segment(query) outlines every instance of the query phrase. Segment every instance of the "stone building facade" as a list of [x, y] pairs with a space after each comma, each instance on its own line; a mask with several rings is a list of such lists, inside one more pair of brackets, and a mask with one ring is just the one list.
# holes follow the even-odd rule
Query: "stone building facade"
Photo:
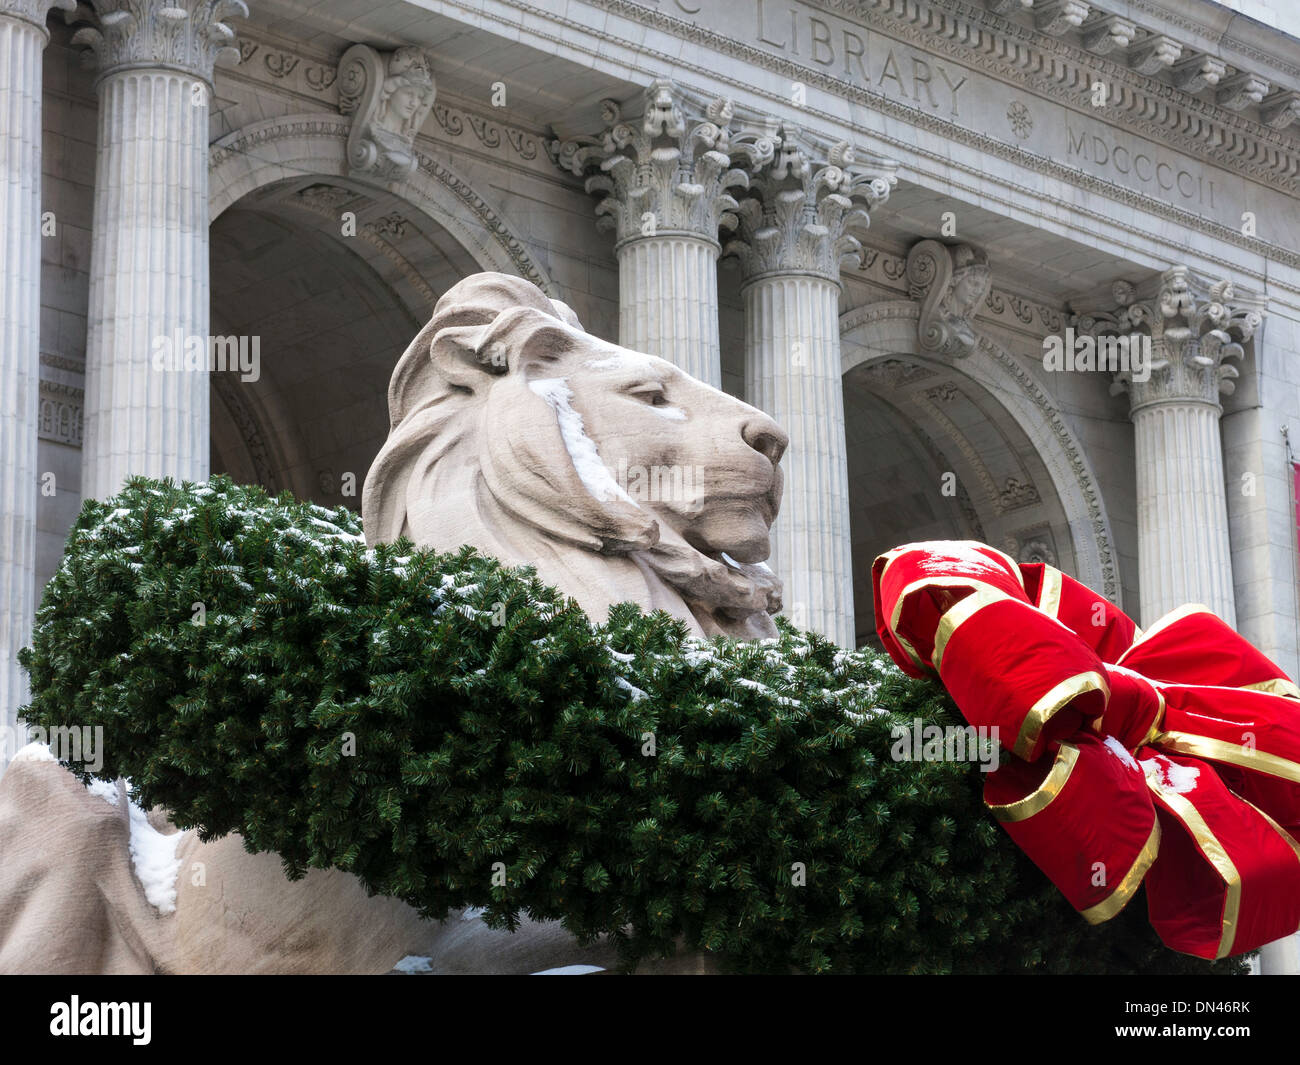
[[15, 656], [83, 498], [110, 496], [129, 472], [200, 479], [218, 471], [330, 505], [357, 505], [366, 472], [387, 433], [386, 387], [395, 361], [448, 286], [477, 269], [515, 272], [571, 305], [589, 331], [665, 357], [773, 414], [792, 435], [773, 559], [792, 619], [846, 644], [874, 639], [869, 567], [876, 553], [907, 540], [968, 537], [1062, 567], [1147, 624], [1185, 601], [1207, 602], [1293, 675], [1300, 673], [1292, 442], [1300, 437], [1300, 40], [1210, 0], [394, 0], [92, 0], [0, 0], [0, 597], [0, 706], [10, 722], [25, 695]]

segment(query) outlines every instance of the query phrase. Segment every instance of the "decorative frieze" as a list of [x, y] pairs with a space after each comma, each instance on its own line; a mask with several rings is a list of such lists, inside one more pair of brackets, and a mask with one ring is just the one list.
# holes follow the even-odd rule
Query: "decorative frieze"
[[[1032, 27], [1014, 19], [1026, 5], [993, 3], [982, 9], [966, 4], [956, 11], [920, 0], [905, 4], [891, 0], [805, 0], [832, 15], [840, 15], [867, 29], [942, 56], [947, 56], [1033, 93], [1072, 106], [1087, 102], [1093, 83], [1100, 78], [1112, 88], [1105, 112], [1107, 120], [1293, 194], [1300, 174], [1300, 150], [1262, 123], [1201, 98], [1180, 94], [1174, 85], [1130, 69], [1121, 53], [1101, 57], [1062, 38], [1049, 41]], [[841, 96], [893, 118], [912, 122], [1003, 157], [1022, 158], [1003, 141], [882, 95], [794, 57], [777, 54], [661, 8], [654, 9], [634, 0], [587, 0], [594, 4], [675, 37], [776, 72], [804, 85]], [[1136, 193], [1079, 173], [1078, 168], [1050, 165], [1050, 172], [1062, 180], [1095, 185], [1099, 191], [1197, 225], [1204, 221]], [[1217, 64], [1207, 61], [1196, 68], [1180, 68], [1180, 77], [1202, 77], [1206, 86], [1217, 81]], [[1185, 47], [1180, 62], [1209, 58], [1192, 47]], [[1224, 226], [1221, 239], [1247, 243], [1235, 229]], [[682, 63], [679, 51], [655, 53], [667, 63]]]
[[[1045, 334], [1058, 334], [1066, 327], [1066, 316], [1061, 309], [1038, 302], [1015, 292], [994, 287], [990, 284], [980, 304], [973, 309], [972, 315], [1039, 338]], [[864, 246], [861, 256], [861, 261], [853, 275], [880, 287], [908, 294], [907, 257]]]
[[78, 447], [82, 446], [84, 393], [82, 389], [71, 386], [43, 380], [40, 385], [37, 438]]
[[986, 255], [982, 250], [967, 244], [945, 245], [934, 239], [919, 241], [908, 253], [906, 268], [909, 296], [922, 302], [918, 323], [918, 341], [922, 350], [948, 358], [970, 355], [977, 343], [972, 319], [990, 293], [991, 275]]
[[417, 167], [414, 139], [434, 105], [436, 90], [430, 54], [416, 47], [403, 47], [385, 54], [360, 43], [349, 48], [340, 61], [338, 83], [340, 113], [353, 119], [346, 148], [350, 173], [382, 181], [401, 181]]

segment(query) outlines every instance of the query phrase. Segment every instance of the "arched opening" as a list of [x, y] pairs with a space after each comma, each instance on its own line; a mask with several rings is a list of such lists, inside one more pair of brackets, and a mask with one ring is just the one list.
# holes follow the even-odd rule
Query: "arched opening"
[[987, 339], [970, 356], [949, 362], [920, 353], [916, 340], [916, 304], [906, 300], [851, 311], [842, 318], [844, 387], [857, 641], [862, 644], [875, 641], [870, 567], [877, 555], [904, 542], [932, 539], [974, 539], [989, 543], [1021, 561], [1047, 561], [1118, 602], [1119, 592], [1106, 515], [1080, 449], [1044, 394], [1009, 354]]
[[266, 120], [234, 132], [213, 146], [210, 159], [211, 330], [214, 336], [238, 338], [258, 352], [257, 374], [222, 372], [211, 375], [211, 470], [330, 506], [358, 507], [366, 472], [388, 433], [386, 389], [395, 363], [445, 290], [470, 273], [490, 269], [519, 274], [553, 294], [551, 279], [500, 212], [446, 164], [417, 149], [418, 168], [403, 181], [382, 185], [349, 177], [346, 159], [347, 119], [331, 114], [302, 114]]
[[358, 506], [366, 472], [388, 433], [386, 387], [398, 357], [428, 317], [439, 294], [479, 267], [443, 229], [420, 217], [390, 192], [356, 186], [340, 179], [311, 177], [281, 180], [248, 193], [213, 222], [211, 229], [211, 316], [213, 336], [239, 337], [258, 357], [252, 372], [218, 372], [212, 376], [212, 470], [276, 490], [286, 489], [326, 506]]

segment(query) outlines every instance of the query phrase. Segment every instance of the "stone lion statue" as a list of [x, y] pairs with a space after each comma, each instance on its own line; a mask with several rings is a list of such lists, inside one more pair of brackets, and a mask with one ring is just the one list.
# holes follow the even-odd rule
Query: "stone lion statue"
[[[363, 504], [365, 533], [372, 543], [407, 535], [420, 545], [449, 550], [467, 542], [511, 564], [530, 564], [599, 620], [615, 602], [630, 600], [680, 616], [698, 633], [760, 638], [775, 633], [770, 614], [780, 607], [779, 584], [763, 563], [781, 492], [782, 431], [761, 412], [693, 379], [666, 361], [606, 343], [584, 332], [571, 310], [521, 279], [491, 273], [472, 276], [447, 292], [394, 371], [389, 394], [391, 433], [365, 481]], [[35, 744], [21, 750], [0, 779], [0, 973], [384, 973], [404, 962], [415, 971], [516, 973], [609, 970], [617, 955], [609, 943], [581, 947], [557, 923], [525, 921], [515, 933], [489, 930], [473, 910], [433, 923], [396, 899], [368, 896], [357, 878], [337, 870], [314, 870], [297, 883], [286, 880], [275, 854], [249, 854], [235, 834], [206, 843], [168, 823], [164, 810], [144, 811], [134, 804], [124, 781], [87, 787]], [[685, 956], [642, 968], [658, 971], [711, 971], [708, 958]]]
[[667, 361], [607, 343], [585, 332], [571, 310], [522, 278], [483, 272], [458, 283], [439, 300], [432, 318], [400, 359], [389, 387], [390, 435], [368, 474], [363, 493], [364, 526], [369, 543], [391, 541], [404, 534], [420, 545], [447, 551], [467, 543], [510, 564], [533, 564], [542, 578], [576, 599], [594, 620], [603, 620], [612, 604], [628, 600], [684, 618], [697, 634], [761, 639], [776, 635], [770, 615], [780, 609], [780, 584], [764, 564], [782, 487], [779, 462], [788, 438], [766, 414], [689, 376]]

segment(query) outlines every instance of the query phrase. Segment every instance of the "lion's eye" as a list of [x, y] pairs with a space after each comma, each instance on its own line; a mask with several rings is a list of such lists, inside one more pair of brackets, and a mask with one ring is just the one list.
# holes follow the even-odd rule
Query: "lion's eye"
[[630, 389], [629, 393], [654, 406], [662, 406], [668, 403], [663, 387], [659, 385], [649, 385]]

